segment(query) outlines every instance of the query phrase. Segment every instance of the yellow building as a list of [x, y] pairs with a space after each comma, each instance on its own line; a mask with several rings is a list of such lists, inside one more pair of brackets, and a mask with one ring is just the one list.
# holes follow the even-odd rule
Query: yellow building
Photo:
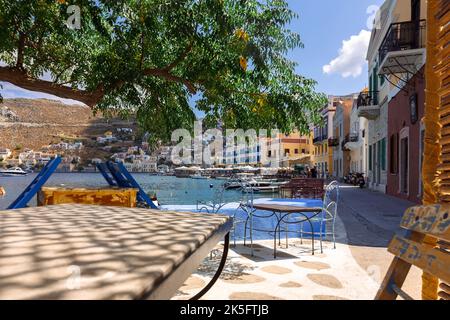
[[312, 160], [313, 142], [312, 132], [310, 135], [302, 135], [297, 132], [295, 132], [289, 135], [280, 134], [278, 138], [280, 139], [280, 144], [281, 162], [280, 166], [285, 167], [292, 167], [296, 164], [303, 164], [311, 166], [313, 164]]
[[313, 128], [313, 162], [317, 169], [320, 177], [324, 177], [333, 172], [333, 149], [332, 145], [329, 145], [329, 138], [332, 144], [334, 143], [333, 122], [335, 111], [341, 97], [332, 96], [328, 96], [328, 105], [321, 111], [323, 122], [322, 126], [317, 126]]

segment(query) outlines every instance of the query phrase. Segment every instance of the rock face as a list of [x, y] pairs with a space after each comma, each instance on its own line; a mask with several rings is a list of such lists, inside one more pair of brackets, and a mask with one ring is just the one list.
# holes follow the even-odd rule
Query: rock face
[[90, 140], [111, 130], [116, 126], [123, 126], [128, 127], [133, 125], [128, 122], [117, 120], [108, 120], [98, 115], [94, 115], [92, 111], [89, 107], [82, 105], [68, 105], [58, 101], [43, 99], [4, 99], [3, 103], [0, 103], [0, 147], [8, 148], [12, 150], [28, 148], [38, 150], [43, 146], [53, 143], [58, 143], [64, 140]]

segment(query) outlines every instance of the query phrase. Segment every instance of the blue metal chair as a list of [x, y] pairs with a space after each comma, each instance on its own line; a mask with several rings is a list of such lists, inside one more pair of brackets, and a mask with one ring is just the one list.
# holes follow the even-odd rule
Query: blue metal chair
[[212, 200], [208, 201], [198, 200], [197, 199], [196, 208], [198, 212], [202, 212], [204, 210], [208, 213], [214, 213], [212, 214], [218, 213], [218, 211], [227, 203], [225, 202], [224, 201], [224, 193], [225, 189], [224, 185], [222, 185], [215, 187], [212, 185], [210, 186], [213, 190], [214, 188], [213, 196]]
[[[243, 180], [240, 182], [241, 186], [242, 196], [239, 203], [238, 208], [234, 211], [233, 216], [233, 227], [232, 231], [234, 243], [234, 246], [236, 246], [236, 226], [240, 224], [244, 224], [244, 234], [243, 238], [244, 242], [244, 245], [246, 245], [247, 235], [247, 225], [250, 221], [249, 235], [250, 233], [251, 254], [253, 255], [253, 214], [256, 210], [254, 208], [254, 193], [253, 189], [250, 184], [246, 181]], [[237, 215], [240, 212], [244, 213], [245, 218], [238, 218]]]
[[[336, 220], [339, 198], [339, 185], [337, 181], [331, 181], [325, 189], [323, 204], [323, 210], [321, 214], [311, 219], [312, 222], [320, 223], [319, 234], [320, 232], [320, 241], [321, 253], [323, 253], [323, 248], [322, 244], [324, 237], [331, 235], [333, 240], [334, 250], [336, 248], [335, 224]], [[307, 232], [303, 230], [303, 223], [301, 223], [300, 228], [301, 243], [303, 243], [303, 234], [310, 234], [314, 232], [314, 237], [318, 233], [311, 229], [311, 232]], [[327, 224], [330, 223], [331, 232], [327, 230]]]

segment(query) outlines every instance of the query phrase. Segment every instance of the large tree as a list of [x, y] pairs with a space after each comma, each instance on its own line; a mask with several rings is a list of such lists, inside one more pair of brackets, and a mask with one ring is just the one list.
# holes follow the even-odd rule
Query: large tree
[[[6, 81], [25, 89], [52, 94], [62, 98], [78, 100], [93, 108], [107, 113], [134, 114], [143, 128], [162, 138], [168, 138], [172, 129], [190, 126], [195, 116], [189, 102], [195, 99], [197, 108], [205, 113], [205, 120], [210, 126], [220, 122], [226, 127], [243, 128], [278, 128], [285, 132], [298, 129], [306, 133], [309, 124], [319, 122], [319, 110], [325, 103], [324, 96], [315, 92], [315, 81], [296, 74], [295, 63], [286, 58], [287, 52], [302, 45], [299, 35], [288, 30], [288, 24], [296, 15], [284, 0], [75, 0], [0, 0], [0, 74], [0, 81]], [[80, 7], [81, 25], [79, 29], [71, 29], [65, 24], [71, 14], [66, 11], [71, 4]]]

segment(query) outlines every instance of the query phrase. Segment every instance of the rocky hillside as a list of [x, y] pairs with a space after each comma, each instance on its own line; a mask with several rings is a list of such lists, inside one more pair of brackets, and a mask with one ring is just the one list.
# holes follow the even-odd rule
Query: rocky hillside
[[17, 149], [30, 148], [38, 151], [43, 145], [47, 145], [51, 143], [57, 143], [63, 140], [78, 140], [89, 139], [103, 134], [104, 132], [120, 126], [133, 126], [130, 122], [126, 121], [112, 120], [108, 121], [100, 116], [94, 116], [90, 108], [82, 105], [69, 105], [56, 101], [44, 99], [5, 99], [0, 105], [0, 147], [4, 147], [12, 149]]

